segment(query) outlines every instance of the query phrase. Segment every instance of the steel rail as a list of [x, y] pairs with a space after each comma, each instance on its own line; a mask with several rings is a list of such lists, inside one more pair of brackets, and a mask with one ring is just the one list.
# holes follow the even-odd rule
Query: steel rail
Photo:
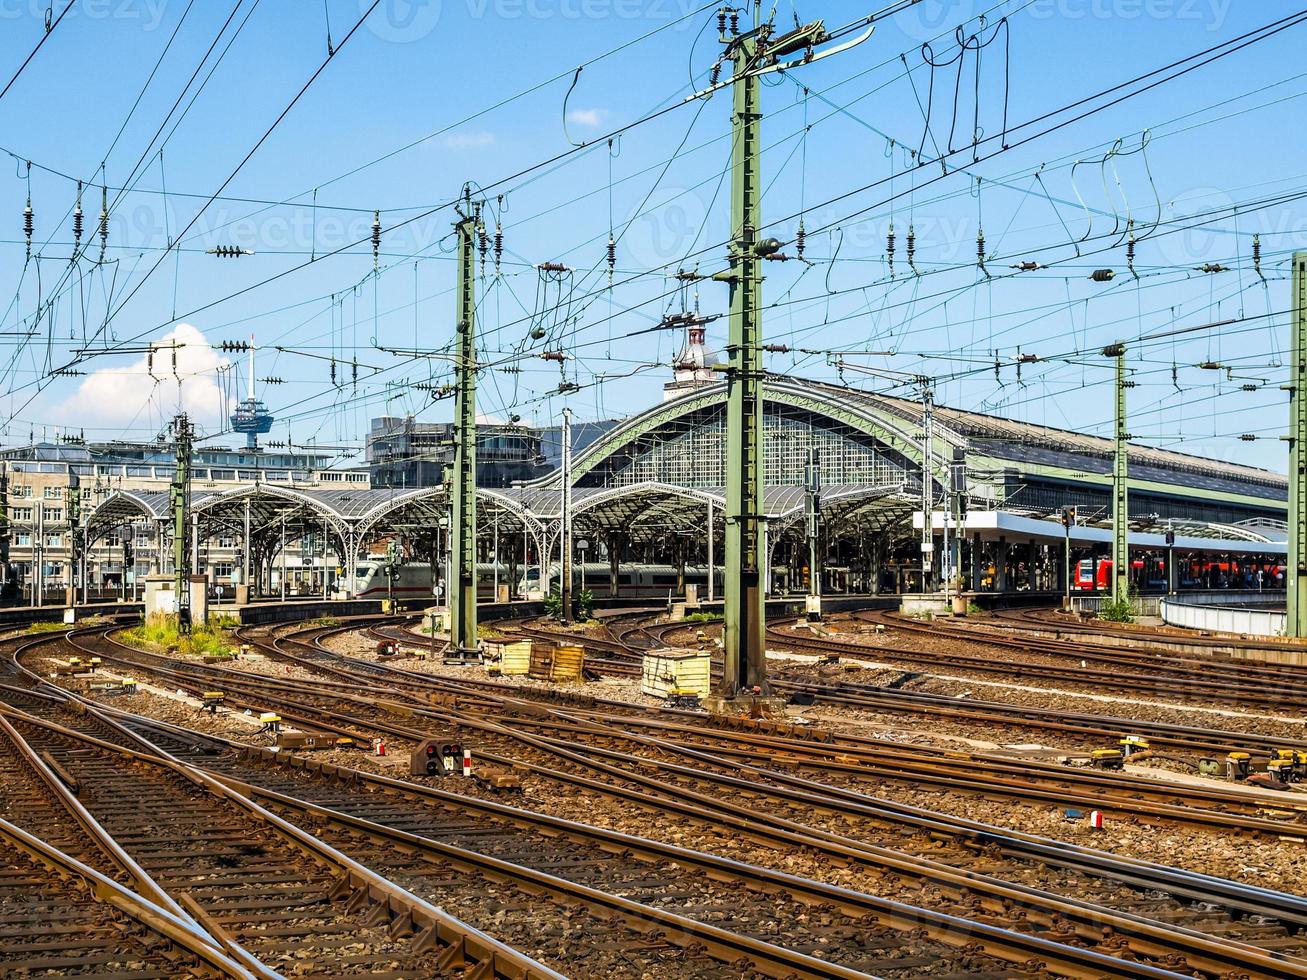
[[0, 818], [0, 836], [14, 848], [61, 877], [80, 881], [95, 901], [112, 907], [151, 933], [189, 953], [223, 976], [241, 980], [285, 979], [266, 968], [256, 973], [232, 957], [188, 917], [179, 917], [168, 909], [153, 903], [104, 874], [7, 820]]
[[[202, 792], [230, 804], [296, 850], [339, 876], [334, 896], [371, 904], [389, 925], [392, 934], [407, 932], [415, 934], [412, 942], [416, 952], [440, 948], [440, 961], [449, 965], [470, 961], [487, 975], [508, 980], [563, 980], [563, 976], [453, 917], [418, 896], [379, 875], [352, 858], [281, 817], [277, 816], [197, 767], [183, 763], [161, 749], [148, 753], [120, 745], [1, 704], [0, 715], [16, 718], [65, 738], [159, 768], [176, 775]], [[82, 703], [82, 707], [129, 737], [139, 737]]]
[[[411, 729], [395, 728], [391, 727], [391, 733], [398, 737], [421, 738], [425, 733]], [[1213, 900], [1212, 892], [1209, 890], [1201, 894], [1195, 894], [1195, 900]], [[1245, 911], [1253, 911], [1266, 912], [1265, 904], [1253, 904]], [[460, 718], [455, 720], [461, 725], [476, 724], [472, 721]], [[648, 760], [640, 758], [630, 757], [631, 762], [638, 763], [647, 764]], [[354, 723], [360, 726], [367, 724], [367, 720], [354, 719]], [[1149, 887], [1157, 887], [1157, 881], [1148, 881]], [[1225, 895], [1225, 903], [1229, 905], [1229, 895]], [[1307, 919], [1300, 919], [1300, 924], [1307, 923]], [[1170, 887], [1175, 888], [1175, 882], [1171, 880]], [[1098, 869], [1096, 873], [1102, 876], [1102, 870]], [[1298, 915], [1302, 918], [1302, 912], [1298, 911]], [[1229, 887], [1230, 883], [1226, 881], [1225, 886]], [[513, 733], [517, 736], [520, 737], [520, 733]], [[619, 774], [624, 776], [627, 774]]]

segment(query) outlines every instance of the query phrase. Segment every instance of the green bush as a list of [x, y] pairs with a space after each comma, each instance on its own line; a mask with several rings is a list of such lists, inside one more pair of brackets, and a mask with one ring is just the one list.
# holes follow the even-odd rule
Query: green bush
[[700, 611], [685, 615], [683, 621], [689, 623], [713, 623], [722, 621], [722, 616], [718, 614], [704, 611]]
[[1122, 623], [1134, 623], [1135, 596], [1132, 592], [1126, 596], [1119, 599], [1106, 598], [1101, 605], [1098, 614], [1099, 620]]
[[154, 614], [141, 625], [122, 631], [119, 637], [125, 644], [156, 652], [176, 651], [179, 655], [187, 657], [222, 656], [232, 653], [232, 647], [219, 627], [209, 624], [196, 624], [188, 635], [179, 634], [175, 617], [164, 614]]
[[577, 618], [586, 621], [590, 620], [592, 616], [594, 604], [594, 597], [592, 591], [588, 589], [583, 589], [577, 597], [574, 605], [577, 613]]
[[556, 591], [551, 591], [543, 597], [543, 604], [546, 615], [553, 618], [557, 618], [560, 614], [562, 609], [562, 601], [561, 594]]

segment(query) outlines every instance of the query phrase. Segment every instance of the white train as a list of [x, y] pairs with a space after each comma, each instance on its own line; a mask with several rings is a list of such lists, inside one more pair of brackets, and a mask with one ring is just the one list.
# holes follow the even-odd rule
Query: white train
[[[675, 566], [665, 565], [623, 563], [618, 566], [616, 597], [663, 598], [677, 590], [678, 574]], [[589, 589], [596, 598], [613, 598], [610, 565], [606, 562], [573, 564], [573, 587]], [[706, 566], [686, 565], [684, 583], [698, 586], [701, 594], [705, 592], [708, 580]], [[520, 586], [527, 592], [544, 589], [541, 584], [539, 566], [527, 567]], [[548, 567], [548, 590], [558, 590], [560, 577], [560, 565], [555, 562]], [[721, 569], [715, 569], [720, 584]]]
[[[439, 568], [434, 570], [427, 562], [410, 562], [399, 565], [393, 583], [387, 575], [385, 562], [365, 561], [357, 565], [354, 594], [358, 598], [384, 598], [434, 600], [435, 586], [441, 577]], [[478, 563], [477, 568], [478, 597], [491, 602], [495, 596], [496, 568], [494, 563]], [[502, 585], [510, 584], [508, 564], [499, 563], [498, 582]]]
[[[440, 580], [439, 569], [434, 570], [428, 562], [412, 562], [399, 565], [393, 582], [387, 577], [385, 562], [365, 561], [357, 565], [354, 594], [358, 598], [388, 598], [430, 601], [435, 598], [434, 584]], [[617, 597], [664, 598], [677, 590], [678, 578], [676, 566], [624, 563], [618, 566]], [[573, 569], [574, 589], [588, 588], [596, 598], [611, 598], [610, 566], [607, 562], [574, 564]], [[495, 563], [478, 563], [477, 568], [478, 598], [493, 602], [496, 582]], [[520, 567], [514, 597], [520, 597], [542, 590], [539, 566], [529, 566], [523, 572]], [[701, 594], [707, 589], [707, 567], [686, 565], [684, 582], [699, 586]], [[559, 564], [549, 565], [549, 588], [557, 590], [559, 586]], [[510, 584], [508, 564], [498, 563], [498, 581], [500, 585]], [[718, 584], [721, 579], [721, 570], [717, 569]]]

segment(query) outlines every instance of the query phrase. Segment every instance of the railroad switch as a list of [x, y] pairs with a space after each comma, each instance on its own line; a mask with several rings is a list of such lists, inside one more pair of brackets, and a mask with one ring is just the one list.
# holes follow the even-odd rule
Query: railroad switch
[[88, 668], [90, 673], [94, 674], [102, 662], [100, 657], [91, 657], [88, 662]]
[[211, 691], [202, 693], [202, 710], [206, 710], [211, 714], [216, 714], [219, 707], [223, 706], [225, 702], [225, 693], [217, 691]]
[[280, 728], [281, 720], [280, 716], [272, 712], [261, 713], [259, 719], [261, 726], [260, 733], [265, 733], [276, 734], [280, 732]]
[[1122, 756], [1127, 759], [1137, 753], [1149, 750], [1149, 744], [1147, 740], [1141, 736], [1135, 735], [1127, 735], [1121, 739], [1119, 743], [1122, 747]]
[[1227, 777], [1233, 780], [1244, 780], [1250, 775], [1250, 755], [1245, 752], [1230, 752], [1226, 758], [1226, 771]]
[[382, 641], [377, 643], [375, 652], [378, 657], [388, 658], [398, 656], [398, 645], [393, 641]]
[[1122, 751], [1117, 749], [1096, 749], [1091, 752], [1091, 763], [1094, 767], [1109, 770], [1122, 770], [1124, 763], [1124, 756]]
[[1267, 765], [1267, 772], [1277, 784], [1286, 784], [1295, 781], [1295, 775], [1293, 770], [1294, 764], [1292, 759], [1276, 758], [1269, 761]]
[[1281, 767], [1291, 782], [1307, 781], [1307, 751], [1291, 749], [1275, 749], [1273, 761], [1280, 760], [1287, 762], [1289, 766]]
[[1208, 757], [1204, 757], [1199, 760], [1198, 766], [1200, 775], [1212, 777], [1218, 777], [1221, 773], [1221, 767], [1220, 762], [1216, 759]]
[[672, 692], [662, 705], [665, 709], [698, 711], [702, 708], [698, 694]]

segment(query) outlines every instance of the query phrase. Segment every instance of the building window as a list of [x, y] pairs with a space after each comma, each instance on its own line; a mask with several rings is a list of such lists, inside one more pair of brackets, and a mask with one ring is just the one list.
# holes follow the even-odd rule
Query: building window
[[16, 522], [31, 523], [33, 512], [31, 506], [28, 507], [14, 507], [10, 509], [11, 520]]
[[62, 499], [63, 493], [62, 488], [54, 486], [44, 486], [42, 493], [43, 498], [47, 500], [53, 500]]
[[31, 547], [31, 533], [16, 533], [14, 537], [14, 542], [16, 546], [23, 547]]
[[13, 496], [19, 498], [30, 499], [32, 496], [32, 487], [29, 485], [18, 485], [13, 488]]
[[230, 549], [234, 548], [236, 543], [234, 535], [220, 535], [217, 540], [217, 547], [224, 549]]
[[53, 523], [57, 523], [63, 520], [63, 508], [45, 508], [44, 513], [44, 520]]
[[45, 540], [46, 547], [58, 548], [62, 546], [62, 535], [57, 533], [47, 534]]

